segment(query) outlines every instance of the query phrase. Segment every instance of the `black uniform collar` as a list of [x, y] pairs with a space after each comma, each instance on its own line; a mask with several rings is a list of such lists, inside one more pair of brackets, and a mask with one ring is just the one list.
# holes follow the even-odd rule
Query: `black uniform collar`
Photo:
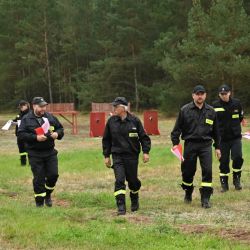
[[127, 115], [125, 119], [123, 120], [118, 116], [115, 116], [116, 121], [127, 121], [131, 121], [133, 116], [128, 112], [127, 111]]
[[[208, 104], [205, 102], [204, 103], [201, 109], [201, 110], [206, 109], [210, 109]], [[197, 108], [198, 110], [198, 108], [195, 104], [193, 100], [191, 103], [191, 108], [193, 109]]]
[[32, 110], [29, 114], [30, 117], [33, 118], [37, 119], [38, 118], [46, 117], [47, 119], [47, 115], [45, 111], [45, 114], [43, 116], [39, 117], [36, 116], [34, 112], [34, 110]]
[[233, 98], [229, 97], [229, 101], [228, 102], [224, 102], [220, 97], [219, 100], [220, 98], [220, 103], [223, 105], [227, 105], [232, 103], [232, 99]]

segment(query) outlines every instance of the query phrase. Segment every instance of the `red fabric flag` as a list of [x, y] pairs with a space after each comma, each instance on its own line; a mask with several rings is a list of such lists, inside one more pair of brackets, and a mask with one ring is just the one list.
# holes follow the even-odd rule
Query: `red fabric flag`
[[175, 148], [171, 148], [171, 152], [181, 161], [184, 161], [184, 159], [182, 155], [182, 145], [180, 144]]
[[42, 127], [39, 127], [35, 129], [36, 134], [39, 135], [44, 135], [44, 131]]

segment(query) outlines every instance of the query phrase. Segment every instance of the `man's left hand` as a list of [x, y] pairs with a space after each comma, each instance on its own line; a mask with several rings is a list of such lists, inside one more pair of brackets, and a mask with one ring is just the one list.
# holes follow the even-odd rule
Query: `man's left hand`
[[221, 153], [220, 149], [216, 149], [215, 152], [217, 158], [219, 161], [221, 157]]
[[143, 156], [143, 162], [146, 163], [149, 161], [149, 154], [144, 153]]
[[54, 140], [58, 138], [58, 133], [56, 132], [54, 132], [49, 136], [54, 139]]

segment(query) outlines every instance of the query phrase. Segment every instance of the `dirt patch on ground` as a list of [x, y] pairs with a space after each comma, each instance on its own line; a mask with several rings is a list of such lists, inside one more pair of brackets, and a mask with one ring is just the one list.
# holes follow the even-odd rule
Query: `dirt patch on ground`
[[0, 195], [8, 196], [9, 197], [14, 198], [18, 196], [18, 193], [14, 192], [10, 192], [3, 189], [0, 189]]
[[152, 219], [149, 217], [135, 213], [131, 214], [127, 214], [126, 217], [127, 220], [132, 223], [139, 225], [151, 224], [152, 223]]
[[71, 204], [68, 200], [58, 199], [54, 198], [53, 201], [54, 199], [54, 203], [56, 206], [63, 207], [67, 207], [67, 208], [71, 206]]
[[193, 225], [183, 224], [178, 226], [178, 228], [183, 232], [189, 234], [198, 234], [207, 233], [211, 234], [216, 235], [225, 239], [230, 240], [236, 240], [243, 243], [249, 244], [250, 242], [250, 231], [242, 228], [233, 229], [231, 228], [213, 228], [212, 226], [206, 225]]

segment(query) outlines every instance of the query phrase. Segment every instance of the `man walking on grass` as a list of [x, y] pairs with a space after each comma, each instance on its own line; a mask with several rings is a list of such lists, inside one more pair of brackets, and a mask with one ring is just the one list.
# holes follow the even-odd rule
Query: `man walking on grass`
[[197, 85], [193, 90], [192, 97], [193, 101], [183, 106], [180, 111], [173, 130], [171, 133], [171, 138], [174, 148], [179, 146], [180, 141], [179, 137], [181, 136], [184, 141], [184, 160], [181, 165], [182, 177], [182, 187], [185, 192], [184, 203], [191, 203], [192, 199], [192, 195], [194, 188], [193, 181], [197, 165], [197, 160], [199, 157], [202, 173], [202, 179], [200, 191], [201, 197], [201, 204], [203, 208], [211, 208], [210, 197], [213, 192], [212, 181], [212, 140], [214, 140], [214, 145], [217, 158], [220, 159], [220, 139], [217, 119], [215, 110], [205, 102], [206, 98], [206, 89], [201, 85]]

